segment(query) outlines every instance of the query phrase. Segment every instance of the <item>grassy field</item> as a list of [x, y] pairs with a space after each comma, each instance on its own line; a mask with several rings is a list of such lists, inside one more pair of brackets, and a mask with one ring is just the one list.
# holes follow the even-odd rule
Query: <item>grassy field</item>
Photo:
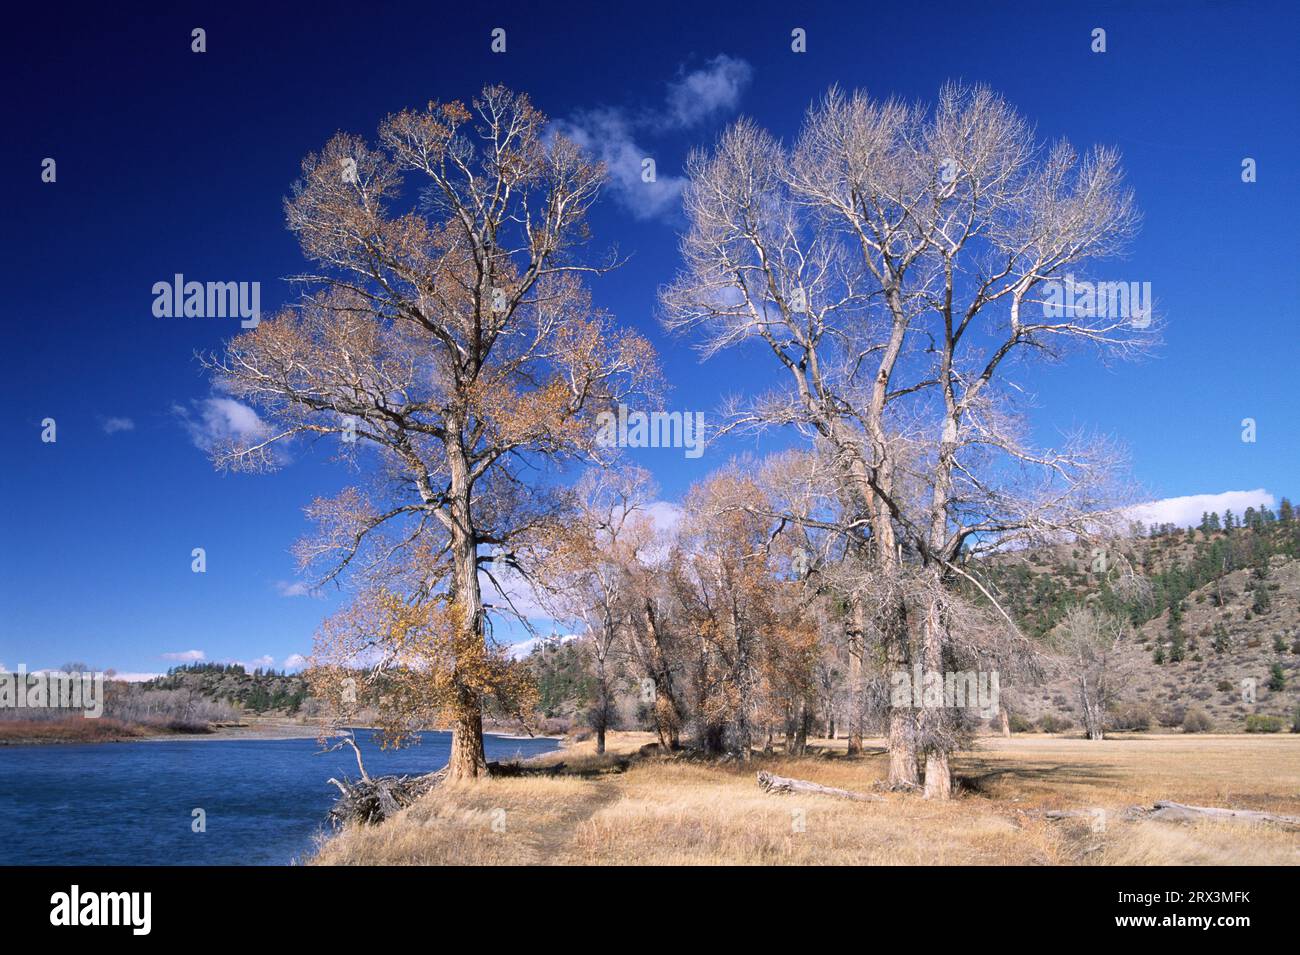
[[[947, 804], [930, 803], [914, 795], [887, 794], [883, 803], [855, 802], [817, 795], [775, 796], [762, 792], [754, 779], [758, 768], [846, 789], [867, 790], [886, 772], [880, 741], [870, 741], [867, 755], [848, 759], [842, 741], [821, 743], [816, 754], [795, 760], [776, 756], [744, 766], [677, 759], [627, 759], [651, 736], [623, 732], [611, 737], [611, 752], [596, 758], [590, 743], [575, 744], [538, 762], [566, 762], [564, 775], [490, 779], [480, 784], [444, 786], [379, 827], [350, 828], [320, 847], [314, 864], [670, 864], [1042, 865], [1211, 864], [1295, 865], [1300, 862], [1300, 832], [1230, 823], [1177, 824], [1112, 817], [1109, 812], [1163, 800], [1300, 815], [1300, 736], [1142, 736], [1097, 742], [1046, 736], [987, 738], [956, 762], [961, 795]], [[1107, 821], [1051, 822], [1027, 811], [1050, 808], [1104, 809]]]

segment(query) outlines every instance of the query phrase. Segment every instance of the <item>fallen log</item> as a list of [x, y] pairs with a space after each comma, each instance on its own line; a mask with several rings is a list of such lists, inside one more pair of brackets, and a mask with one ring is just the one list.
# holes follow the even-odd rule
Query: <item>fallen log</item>
[[[1211, 807], [1192, 806], [1169, 801], [1157, 801], [1152, 807], [1134, 806], [1122, 811], [1118, 811], [1113, 814], [1130, 821], [1151, 820], [1179, 823], [1189, 823], [1207, 820], [1254, 824], [1270, 824], [1289, 829], [1300, 829], [1300, 817], [1281, 815], [1258, 811]], [[1099, 809], [1065, 809], [1061, 810], [1023, 810], [1025, 814], [1055, 821], [1071, 819], [1102, 819], [1111, 814]]]
[[807, 793], [830, 796], [858, 801], [884, 802], [883, 798], [877, 795], [824, 786], [813, 782], [777, 776], [764, 770], [757, 773], [758, 784], [765, 791], [772, 794]]
[[1157, 801], [1150, 810], [1143, 810], [1142, 817], [1175, 822], [1193, 822], [1205, 820], [1253, 824], [1262, 823], [1276, 825], [1292, 829], [1300, 829], [1300, 817], [1275, 814], [1260, 811], [1186, 805], [1170, 801]]

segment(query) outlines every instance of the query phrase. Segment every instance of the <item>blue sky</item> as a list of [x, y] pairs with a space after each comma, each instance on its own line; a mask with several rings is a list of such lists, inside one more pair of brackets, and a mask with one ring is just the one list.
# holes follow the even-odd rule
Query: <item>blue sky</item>
[[[301, 158], [339, 129], [370, 135], [385, 114], [432, 99], [469, 98], [487, 81], [525, 89], [551, 118], [583, 132], [610, 157], [652, 155], [659, 166], [657, 190], [610, 187], [592, 220], [596, 249], [615, 244], [631, 261], [594, 285], [595, 300], [656, 342], [672, 390], [669, 407], [713, 411], [726, 394], [760, 389], [767, 364], [744, 348], [701, 365], [688, 342], [666, 338], [655, 320], [655, 292], [675, 271], [680, 220], [673, 187], [689, 148], [710, 143], [728, 121], [747, 113], [781, 137], [792, 135], [806, 106], [834, 83], [882, 96], [931, 99], [946, 79], [989, 83], [1037, 125], [1041, 138], [1118, 145], [1145, 224], [1117, 274], [1151, 283], [1168, 331], [1155, 358], [1105, 369], [1086, 357], [1032, 374], [1034, 428], [1044, 436], [1082, 424], [1112, 434], [1129, 447], [1134, 475], [1153, 499], [1254, 489], [1297, 497], [1300, 403], [1295, 397], [1300, 133], [1296, 124], [1300, 52], [1294, 3], [992, 4], [656, 4], [647, 6], [507, 4], [456, 15], [429, 3], [375, 12], [357, 4], [312, 4], [310, 14], [277, 13], [264, 4], [176, 4], [156, 16], [119, 8], [12, 13], [3, 39], [8, 113], [0, 179], [4, 184], [4, 453], [0, 474], [4, 543], [0, 550], [0, 663], [44, 668], [75, 659], [132, 673], [160, 672], [184, 654], [281, 666], [310, 649], [312, 632], [338, 599], [298, 596], [290, 545], [305, 529], [302, 506], [348, 479], [324, 454], [299, 446], [287, 468], [271, 476], [218, 475], [198, 446], [214, 429], [240, 426], [239, 409], [218, 405], [193, 356], [237, 332], [237, 320], [154, 318], [151, 287], [178, 272], [200, 280], [259, 281], [266, 312], [293, 296], [283, 279], [303, 266], [280, 209]], [[687, 460], [679, 449], [642, 452], [667, 501], [753, 442], [749, 438]], [[207, 574], [190, 572], [192, 548], [206, 548]], [[1107, 52], [1090, 52], [1092, 28], [1107, 29]], [[1257, 160], [1258, 182], [1241, 183], [1242, 158]], [[192, 28], [206, 29], [207, 53], [190, 52]], [[506, 53], [489, 51], [492, 28], [506, 29]], [[807, 30], [807, 53], [790, 51], [793, 28]], [[57, 442], [41, 443], [42, 419], [56, 419]], [[57, 160], [57, 182], [41, 182], [43, 158]], [[1240, 440], [1244, 417], [1256, 419], [1257, 441]]]

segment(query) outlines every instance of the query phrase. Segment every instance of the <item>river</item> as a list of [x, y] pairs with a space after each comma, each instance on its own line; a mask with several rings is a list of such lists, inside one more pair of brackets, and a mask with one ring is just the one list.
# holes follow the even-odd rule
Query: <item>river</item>
[[[358, 775], [351, 748], [322, 755], [315, 739], [254, 740], [195, 738], [160, 741], [0, 747], [0, 865], [288, 865], [311, 851], [319, 834], [327, 830], [325, 817], [338, 791], [326, 781], [332, 776]], [[444, 766], [449, 756], [450, 733], [426, 732], [418, 745], [383, 752], [367, 731], [357, 732], [369, 774], [421, 774]], [[489, 761], [533, 756], [557, 748], [557, 740], [487, 736], [484, 743]], [[205, 831], [195, 831], [201, 818]]]

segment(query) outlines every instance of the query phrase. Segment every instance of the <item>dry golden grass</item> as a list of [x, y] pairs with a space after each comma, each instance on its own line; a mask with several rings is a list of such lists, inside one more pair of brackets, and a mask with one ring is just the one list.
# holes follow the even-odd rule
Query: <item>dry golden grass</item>
[[566, 762], [566, 776], [499, 779], [438, 789], [383, 826], [350, 829], [321, 846], [316, 864], [857, 864], [1295, 864], [1300, 861], [1300, 835], [1271, 827], [1206, 822], [1192, 826], [1109, 817], [1104, 831], [1093, 831], [1092, 821], [1051, 822], [1025, 812], [1042, 808], [1097, 808], [1112, 812], [1159, 799], [1300, 814], [1300, 737], [1139, 737], [1098, 742], [1051, 737], [987, 738], [955, 763], [962, 785], [959, 797], [943, 805], [911, 795], [888, 794], [882, 803], [859, 803], [822, 796], [771, 796], [754, 782], [757, 768], [848, 789], [867, 790], [886, 770], [879, 743], [863, 758], [845, 758], [843, 742], [824, 744], [820, 754], [795, 760], [776, 756], [747, 766], [657, 759], [626, 760], [650, 735], [625, 733], [612, 736], [610, 753], [596, 758], [589, 743], [575, 745], [540, 762]]

